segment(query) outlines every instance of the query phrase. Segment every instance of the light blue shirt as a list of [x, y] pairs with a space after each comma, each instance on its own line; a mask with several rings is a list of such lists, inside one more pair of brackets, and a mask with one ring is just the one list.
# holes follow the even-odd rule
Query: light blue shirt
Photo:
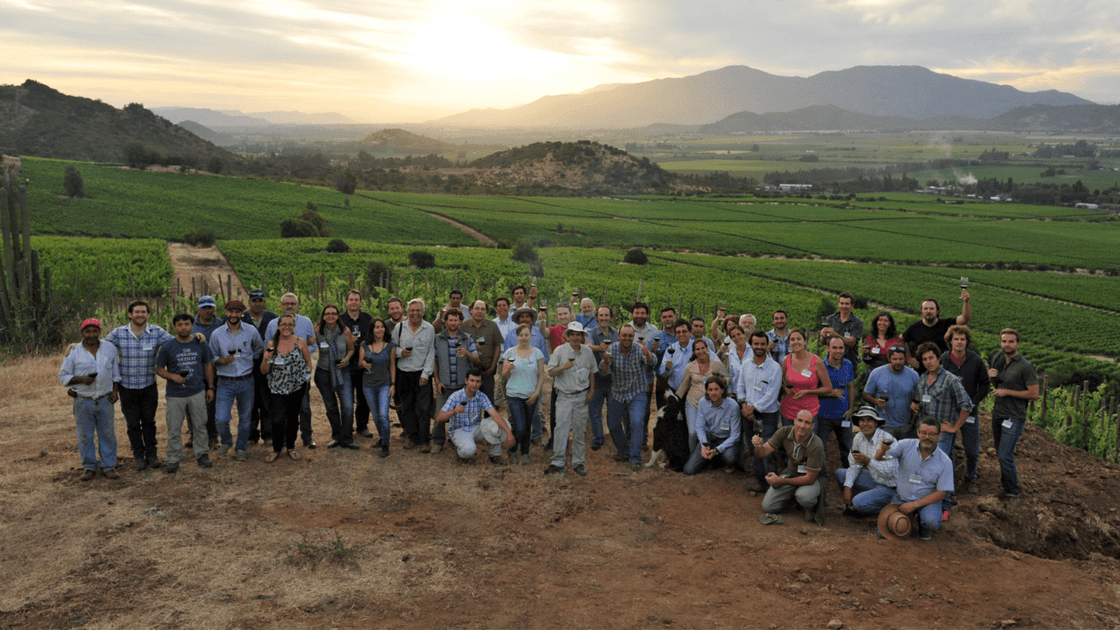
[[122, 381], [116, 347], [108, 341], [101, 340], [95, 357], [83, 344], [76, 345], [64, 359], [59, 374], [59, 382], [66, 387], [74, 376], [87, 376], [96, 372], [95, 382], [89, 385], [79, 384], [70, 385], [79, 396], [94, 398], [103, 396], [111, 392], [113, 383]]
[[939, 490], [951, 493], [954, 489], [953, 469], [951, 460], [941, 449], [935, 447], [932, 454], [923, 460], [920, 451], [920, 441], [916, 439], [906, 439], [895, 442], [888, 450], [886, 454], [899, 460], [897, 493], [905, 502], [917, 501]]
[[766, 358], [762, 366], [755, 364], [752, 350], [751, 360], [742, 363], [737, 383], [736, 395], [740, 404], [744, 404], [754, 407], [757, 412], [764, 413], [773, 413], [778, 411], [780, 407], [779, 395], [782, 378], [780, 365], [767, 354]]
[[242, 324], [235, 335], [230, 329], [228, 323], [213, 331], [208, 344], [215, 362], [220, 359], [227, 358], [233, 351], [234, 361], [223, 365], [215, 365], [216, 374], [220, 377], [234, 378], [252, 374], [254, 363], [254, 359], [262, 354], [264, 347], [258, 332], [254, 326]]
[[697, 410], [696, 432], [698, 440], [702, 443], [713, 442], [713, 438], [723, 440], [715, 449], [722, 453], [738, 443], [741, 435], [740, 415], [739, 408], [734, 400], [725, 398], [719, 407], [715, 407], [706, 396], [698, 405]]

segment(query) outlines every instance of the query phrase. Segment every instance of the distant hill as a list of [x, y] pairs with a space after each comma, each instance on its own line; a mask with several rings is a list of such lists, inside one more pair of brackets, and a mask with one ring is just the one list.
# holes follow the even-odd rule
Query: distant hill
[[492, 154], [469, 163], [480, 183], [496, 187], [513, 188], [534, 185], [544, 189], [566, 189], [580, 195], [663, 193], [685, 188], [676, 176], [663, 170], [645, 158], [637, 158], [619, 149], [586, 140], [575, 142], [549, 142], [535, 143]]
[[165, 107], [151, 109], [157, 114], [177, 124], [186, 120], [192, 120], [209, 128], [222, 127], [256, 127], [274, 125], [315, 125], [356, 124], [353, 120], [341, 114], [332, 112], [320, 113], [307, 113], [296, 111], [276, 111], [252, 113], [246, 113], [235, 110], [227, 110], [221, 111], [204, 108]]
[[483, 145], [469, 144], [457, 145], [426, 137], [397, 128], [378, 130], [356, 143], [351, 149], [355, 152], [362, 151], [375, 155], [384, 154], [398, 156], [405, 155], [420, 156], [436, 154], [451, 158], [461, 157], [466, 158], [481, 156], [507, 149], [502, 145]]
[[547, 96], [528, 104], [505, 109], [480, 109], [441, 118], [430, 124], [469, 127], [510, 127], [633, 128], [658, 123], [689, 125], [712, 123], [739, 112], [786, 112], [814, 105], [832, 105], [857, 113], [920, 119], [944, 115], [964, 115], [979, 118], [993, 118], [1018, 106], [1092, 104], [1076, 96], [1051, 90], [1029, 94], [1011, 87], [939, 74], [918, 66], [861, 66], [839, 71], [822, 72], [807, 78], [778, 76], [744, 66], [731, 66], [687, 77], [655, 80], [641, 83], [601, 86], [575, 94]]
[[184, 120], [177, 125], [204, 140], [217, 144], [225, 139], [225, 134], [219, 133], [192, 120]]
[[1030, 131], [1054, 131], [1109, 134], [1120, 133], [1120, 105], [1072, 105], [1066, 106], [1035, 105], [1016, 108], [987, 122], [985, 128], [989, 130]]
[[136, 142], [165, 156], [195, 156], [201, 158], [218, 156], [227, 161], [238, 160], [237, 156], [206, 141], [135, 103], [121, 109], [91, 99], [65, 95], [32, 79], [19, 86], [7, 85], [0, 86], [0, 153], [93, 161], [120, 162], [124, 160], [125, 145]]

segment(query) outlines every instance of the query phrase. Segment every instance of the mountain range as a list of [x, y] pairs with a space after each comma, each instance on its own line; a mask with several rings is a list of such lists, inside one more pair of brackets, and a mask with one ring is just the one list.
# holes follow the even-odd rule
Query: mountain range
[[273, 125], [303, 125], [356, 124], [353, 120], [341, 114], [331, 112], [323, 113], [307, 113], [295, 111], [278, 111], [247, 113], [235, 110], [216, 110], [204, 108], [169, 107], [151, 108], [152, 112], [176, 124], [189, 120], [212, 129], [220, 127], [257, 127]]
[[476, 109], [431, 121], [431, 125], [467, 127], [516, 127], [633, 128], [656, 124], [699, 125], [716, 122], [739, 112], [756, 113], [787, 112], [815, 105], [830, 105], [861, 114], [922, 119], [938, 116], [996, 117], [1022, 105], [1092, 105], [1090, 101], [1059, 91], [1024, 92], [1012, 87], [940, 74], [919, 66], [860, 66], [838, 71], [822, 72], [807, 78], [778, 76], [744, 66], [731, 66], [691, 76], [653, 80], [639, 83], [603, 85], [575, 94], [547, 96], [530, 103], [505, 109]]

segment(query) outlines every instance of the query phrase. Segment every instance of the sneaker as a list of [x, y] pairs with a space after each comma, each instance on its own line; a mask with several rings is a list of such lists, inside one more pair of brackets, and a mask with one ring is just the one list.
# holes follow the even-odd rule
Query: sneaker
[[79, 477], [79, 481], [90, 481], [96, 476], [96, 472], [93, 470], [88, 470], [84, 470]]
[[945, 522], [949, 520], [950, 515], [950, 511], [948, 510], [944, 510], [941, 518], [942, 522]]
[[201, 468], [211, 468], [213, 465], [207, 454], [204, 454], [197, 458], [197, 465]]
[[1020, 498], [1019, 494], [1006, 494], [1004, 498], [1007, 504], [1011, 506], [1019, 506], [1020, 502]]
[[436, 444], [431, 447], [431, 454], [440, 454], [444, 445]]
[[336, 440], [333, 440], [328, 444], [327, 448], [330, 449], [339, 448], [337, 447], [343, 446], [341, 442]]
[[304, 447], [308, 449], [316, 449], [317, 447], [316, 443], [312, 440], [309, 440], [304, 442]]
[[520, 456], [521, 464], [524, 465], [529, 465], [533, 462], [531, 462], [531, 458], [529, 454], [524, 454]]
[[235, 452], [237, 461], [246, 461], [247, 459], [245, 450], [236, 450]]
[[419, 444], [410, 439], [405, 442], [402, 448], [406, 450], [410, 450], [415, 448], [419, 446]]
[[590, 447], [592, 451], [597, 451], [603, 446], [603, 442], [593, 442]]
[[580, 464], [573, 467], [574, 472], [581, 476], [587, 476], [587, 473], [583, 464]]
[[102, 474], [107, 478], [113, 480], [119, 479], [120, 475], [112, 468], [102, 471]]
[[632, 472], [640, 472], [641, 468], [641, 467], [640, 463], [633, 463], [632, 462], [631, 467]]
[[496, 466], [504, 466], [508, 465], [508, 462], [500, 456], [494, 456], [489, 458], [490, 464]]
[[231, 449], [233, 445], [227, 444], [221, 444], [217, 450], [216, 455], [218, 457], [224, 457]]
[[420, 449], [420, 453], [431, 453], [432, 449], [431, 445], [427, 444], [423, 444]]
[[136, 471], [142, 471], [148, 468], [148, 464], [146, 460], [142, 457], [138, 457], [134, 459], [135, 467]]
[[166, 473], [169, 474], [174, 474], [178, 472], [179, 468], [179, 462], [169, 462], [167, 466]]
[[210, 437], [208, 444], [208, 448], [211, 450], [215, 450], [219, 446], [219, 442], [218, 438]]
[[379, 458], [385, 458], [389, 456], [389, 450], [387, 447], [383, 447], [379, 453]]
[[927, 531], [920, 531], [919, 536], [920, 534], [920, 538], [924, 541], [930, 541], [932, 537], [932, 533]]
[[531, 441], [532, 444], [538, 446], [542, 446], [548, 442], [547, 436], [543, 435], [537, 438], [536, 438]]
[[553, 465], [549, 465], [544, 471], [544, 475], [549, 475], [554, 474], [560, 476], [565, 476], [565, 470]]
[[363, 437], [370, 438], [374, 437], [372, 433], [367, 429], [362, 429], [358, 431], [358, 434], [362, 436]]

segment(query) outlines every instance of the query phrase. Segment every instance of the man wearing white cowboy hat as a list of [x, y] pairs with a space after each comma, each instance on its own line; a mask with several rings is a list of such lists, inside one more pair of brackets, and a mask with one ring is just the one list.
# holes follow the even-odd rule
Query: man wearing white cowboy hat
[[897, 486], [898, 461], [894, 459], [878, 460], [874, 457], [880, 445], [894, 440], [879, 427], [886, 421], [878, 415], [872, 406], [862, 406], [853, 416], [858, 428], [857, 432], [853, 439], [847, 467], [836, 469], [836, 477], [843, 490], [844, 500], [847, 507], [851, 508], [853, 496], [881, 486], [893, 489]]
[[545, 474], [563, 474], [565, 470], [567, 445], [570, 430], [572, 435], [572, 468], [578, 474], [585, 477], [584, 461], [586, 449], [585, 436], [589, 415], [589, 405], [594, 393], [594, 381], [592, 377], [596, 364], [593, 353], [584, 343], [586, 334], [584, 328], [577, 322], [571, 321], [565, 331], [566, 344], [557, 347], [548, 361], [548, 375], [554, 379], [553, 387], [557, 394], [555, 433], [553, 437], [553, 454], [550, 466], [544, 470]]
[[923, 540], [929, 540], [934, 532], [940, 528], [942, 520], [941, 500], [954, 488], [952, 461], [938, 447], [942, 424], [936, 419], [927, 416], [919, 419], [918, 438], [901, 440], [891, 445], [882, 443], [874, 456], [879, 462], [890, 456], [899, 461], [897, 489], [879, 487], [857, 495], [853, 500], [854, 509], [862, 514], [871, 515], [879, 513], [883, 508], [892, 503], [901, 503], [900, 510], [907, 515], [919, 513], [919, 532]]

